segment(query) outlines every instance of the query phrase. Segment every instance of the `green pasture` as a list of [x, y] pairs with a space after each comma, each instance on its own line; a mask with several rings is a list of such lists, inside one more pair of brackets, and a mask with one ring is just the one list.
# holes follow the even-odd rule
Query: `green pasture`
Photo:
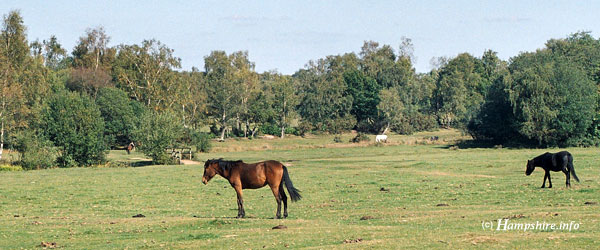
[[[274, 219], [276, 205], [270, 189], [244, 190], [247, 219], [237, 219], [235, 192], [223, 178], [216, 177], [206, 185], [201, 184], [203, 165], [150, 166], [111, 168], [79, 168], [30, 171], [0, 172], [0, 249], [41, 249], [42, 242], [51, 243], [62, 249], [201, 249], [224, 248], [242, 249], [285, 248], [374, 248], [389, 249], [414, 248], [421, 249], [442, 248], [571, 249], [596, 247], [600, 245], [600, 179], [598, 167], [599, 148], [567, 148], [574, 156], [575, 169], [582, 183], [572, 182], [573, 188], [565, 189], [563, 173], [552, 173], [553, 189], [541, 189], [543, 171], [537, 170], [530, 176], [524, 176], [526, 160], [544, 152], [558, 149], [463, 148], [449, 147], [453, 139], [461, 137], [456, 131], [439, 131], [406, 136], [392, 136], [387, 144], [377, 145], [372, 142], [353, 144], [348, 142], [352, 134], [342, 135], [344, 143], [333, 143], [333, 136], [293, 137], [282, 139], [230, 140], [222, 143], [214, 142], [214, 152], [200, 155], [200, 162], [210, 158], [241, 159], [247, 162], [274, 159], [287, 165], [295, 186], [302, 191], [303, 200], [289, 204], [289, 218], [281, 220]], [[498, 231], [482, 227], [482, 222], [493, 222], [495, 230], [497, 219], [509, 218], [511, 223], [547, 223], [574, 222], [580, 224], [577, 230]], [[136, 152], [128, 156], [124, 151], [113, 151], [108, 155], [111, 160], [131, 163], [144, 162], [146, 157]], [[440, 137], [436, 142], [426, 139], [435, 135]], [[278, 225], [285, 225], [288, 229], [271, 229]], [[138, 213], [146, 217], [134, 218]]]

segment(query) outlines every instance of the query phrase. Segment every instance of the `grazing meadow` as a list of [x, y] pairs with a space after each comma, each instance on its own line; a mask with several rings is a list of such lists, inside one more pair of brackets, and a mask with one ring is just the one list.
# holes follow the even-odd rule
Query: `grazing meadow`
[[[572, 181], [572, 189], [565, 188], [565, 174], [552, 172], [553, 188], [540, 189], [544, 173], [539, 168], [530, 176], [525, 176], [526, 161], [546, 151], [558, 151], [563, 149], [475, 148], [455, 145], [463, 136], [454, 129], [419, 133], [410, 136], [392, 135], [388, 143], [375, 144], [373, 135], [370, 142], [349, 143], [354, 134], [343, 134], [341, 143], [335, 143], [332, 136], [290, 137], [283, 139], [228, 140], [224, 142], [214, 142], [213, 152], [197, 155], [198, 164], [157, 166], [136, 163], [148, 161], [145, 156], [137, 152], [128, 155], [123, 151], [110, 151], [109, 158], [120, 167], [60, 168], [31, 171], [0, 171], [0, 249], [35, 249], [54, 247], [64, 249], [197, 249], [234, 248], [239, 249], [288, 248], [495, 248], [516, 249], [587, 248], [600, 245], [600, 192], [597, 148], [567, 148], [573, 155], [575, 168], [581, 182]], [[276, 203], [269, 188], [243, 191], [247, 219], [236, 219], [237, 211], [235, 192], [223, 178], [217, 176], [205, 186], [201, 182], [204, 160], [221, 157], [230, 160], [240, 159], [251, 162], [271, 159], [281, 161], [287, 166], [294, 185], [302, 191], [303, 199], [295, 203], [289, 203], [289, 218], [279, 220], [275, 218]], [[577, 229], [517, 229], [497, 230], [498, 219], [518, 224], [549, 223], [577, 225]], [[281, 224], [285, 229], [272, 229]]]

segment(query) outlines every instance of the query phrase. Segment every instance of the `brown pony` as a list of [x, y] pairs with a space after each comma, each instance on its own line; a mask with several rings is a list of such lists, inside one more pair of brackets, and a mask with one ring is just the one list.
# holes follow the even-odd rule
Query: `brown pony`
[[130, 154], [133, 149], [135, 149], [135, 145], [132, 141], [126, 148], [127, 154]]
[[244, 163], [240, 160], [236, 161], [227, 161], [220, 159], [212, 159], [205, 162], [202, 182], [206, 184], [217, 174], [228, 180], [231, 185], [235, 190], [237, 194], [238, 214], [237, 218], [241, 218], [245, 217], [245, 213], [243, 205], [242, 189], [257, 189], [263, 187], [268, 184], [272, 191], [277, 203], [277, 207], [276, 218], [281, 219], [281, 201], [283, 201], [284, 207], [284, 218], [288, 216], [287, 209], [287, 197], [282, 186], [285, 184], [292, 201], [295, 202], [301, 199], [300, 191], [294, 187], [288, 173], [287, 169], [282, 163], [272, 160], [249, 164]]

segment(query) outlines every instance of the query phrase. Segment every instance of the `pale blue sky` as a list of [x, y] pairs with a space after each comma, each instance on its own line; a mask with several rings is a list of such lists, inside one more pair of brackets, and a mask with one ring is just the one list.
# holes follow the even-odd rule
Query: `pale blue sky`
[[181, 58], [183, 69], [189, 69], [193, 66], [203, 69], [203, 58], [213, 50], [224, 50], [229, 53], [239, 50], [248, 50], [250, 59], [255, 62], [257, 72], [276, 69], [283, 73], [290, 74], [303, 67], [309, 60], [347, 52], [358, 52], [364, 40], [372, 40], [398, 48], [403, 36], [411, 38], [415, 46], [416, 68], [418, 72], [430, 71], [429, 61], [432, 57], [445, 56], [452, 57], [462, 52], [468, 52], [479, 57], [487, 48], [496, 51], [502, 59], [507, 59], [523, 51], [531, 51], [542, 47], [549, 38], [562, 38], [572, 33], [583, 30], [592, 31], [592, 35], [597, 38], [600, 31], [600, 1], [247, 1], [48, 1], [0, 0], [0, 13], [4, 14], [13, 9], [19, 9], [24, 17], [30, 40], [45, 39], [54, 34], [70, 52], [79, 38], [88, 27], [104, 26], [111, 39], [110, 45], [141, 43], [144, 39], [156, 38], [175, 50], [175, 55]]

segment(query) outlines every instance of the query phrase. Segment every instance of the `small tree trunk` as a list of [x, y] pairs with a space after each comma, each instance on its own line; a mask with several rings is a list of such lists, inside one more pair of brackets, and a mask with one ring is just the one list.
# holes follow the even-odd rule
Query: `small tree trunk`
[[284, 98], [283, 105], [283, 109], [281, 121], [281, 134], [280, 138], [282, 138], [283, 139], [285, 135], [285, 125], [286, 115], [285, 108], [286, 102]]
[[226, 130], [224, 126], [222, 126], [221, 129], [221, 135], [219, 140], [222, 141], [224, 141], [225, 131]]
[[221, 123], [221, 134], [220, 141], [224, 141], [226, 126], [226, 114], [227, 113], [223, 112]]
[[182, 120], [185, 127], [185, 125], [185, 104], [182, 104]]
[[257, 132], [257, 127], [254, 127], [251, 131], [251, 137], [254, 138], [255, 136], [256, 130]]
[[1, 123], [0, 134], [0, 161], [2, 158], [4, 143], [4, 121], [3, 119]]
[[389, 129], [390, 125], [389, 123], [390, 122], [386, 123], [386, 126], [381, 134], [384, 135], [386, 134]]
[[250, 121], [246, 120], [244, 132], [244, 137], [246, 137], [246, 139], [249, 135], [250, 127], [249, 122]]

